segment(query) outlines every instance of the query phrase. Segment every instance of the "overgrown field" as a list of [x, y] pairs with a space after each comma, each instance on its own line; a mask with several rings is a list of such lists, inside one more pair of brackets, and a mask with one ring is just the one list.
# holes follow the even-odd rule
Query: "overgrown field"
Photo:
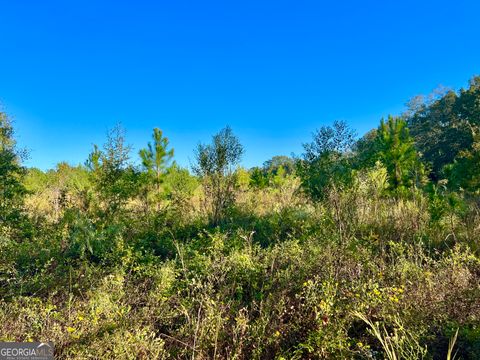
[[[141, 165], [134, 164], [120, 128], [113, 131], [103, 149], [96, 146], [85, 165], [74, 167], [63, 163], [48, 172], [24, 168], [13, 138], [13, 128], [5, 115], [1, 115], [0, 290], [0, 341], [53, 341], [59, 359], [423, 359], [480, 359], [480, 141], [479, 137], [480, 79], [475, 78], [469, 89], [447, 94], [400, 117], [388, 119], [359, 141], [343, 122], [319, 130], [300, 158], [275, 157], [262, 167], [247, 170], [237, 167], [244, 149], [228, 127], [213, 137], [211, 144], [198, 146], [193, 174], [168, 161], [173, 157], [167, 138], [156, 128], [152, 143], [139, 153]], [[444, 115], [442, 125], [436, 126], [439, 114]]]

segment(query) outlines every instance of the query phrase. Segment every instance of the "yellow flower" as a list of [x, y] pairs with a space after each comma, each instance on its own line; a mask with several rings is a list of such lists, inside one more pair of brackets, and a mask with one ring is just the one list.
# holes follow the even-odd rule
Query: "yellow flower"
[[279, 337], [281, 335], [279, 331], [277, 330], [274, 334], [275, 337]]
[[76, 329], [72, 327], [68, 326], [70, 327], [67, 327], [67, 332], [72, 333], [76, 331]]

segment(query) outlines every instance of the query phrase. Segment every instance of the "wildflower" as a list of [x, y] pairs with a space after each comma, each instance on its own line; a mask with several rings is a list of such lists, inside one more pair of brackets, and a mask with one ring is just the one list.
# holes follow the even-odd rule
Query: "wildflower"
[[396, 302], [397, 304], [399, 301], [399, 299], [394, 295], [390, 297], [390, 299], [392, 302]]

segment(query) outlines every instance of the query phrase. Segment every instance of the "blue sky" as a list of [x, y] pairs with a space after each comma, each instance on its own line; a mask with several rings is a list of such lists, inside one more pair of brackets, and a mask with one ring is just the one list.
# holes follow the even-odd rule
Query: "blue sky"
[[94, 143], [103, 144], [107, 130], [119, 122], [126, 128], [128, 141], [137, 150], [148, 142], [153, 127], [160, 127], [171, 140], [178, 163], [189, 166], [196, 143], [209, 141], [211, 135], [229, 123], [245, 146], [246, 152], [243, 164], [248, 167], [261, 163], [274, 155], [300, 153], [302, 143], [309, 140], [314, 129], [338, 119], [345, 120], [361, 134], [375, 126], [382, 116], [401, 112], [406, 101], [414, 95], [430, 93], [439, 84], [456, 88], [466, 86], [471, 75], [480, 73], [480, 27], [478, 23], [480, 1], [280, 1], [58, 1], [0, 0], [0, 103], [14, 120], [20, 145], [31, 150], [27, 165], [47, 169], [64, 160], [74, 164], [83, 163]]

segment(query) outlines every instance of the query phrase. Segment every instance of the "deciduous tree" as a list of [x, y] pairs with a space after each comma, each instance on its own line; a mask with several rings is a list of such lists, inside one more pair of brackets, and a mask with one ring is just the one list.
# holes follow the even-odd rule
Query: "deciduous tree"
[[5, 113], [0, 112], [0, 235], [3, 233], [9, 233], [14, 230], [19, 228], [19, 223], [22, 216], [22, 210], [24, 198], [26, 191], [22, 181], [25, 174], [26, 170], [21, 163], [24, 153], [18, 150], [14, 137], [14, 130], [10, 121]]
[[355, 133], [344, 121], [335, 121], [333, 126], [323, 126], [313, 134], [313, 141], [304, 145], [304, 153], [302, 158], [297, 162], [297, 172], [301, 179], [304, 190], [311, 196], [316, 199], [322, 198], [325, 194], [325, 189], [334, 184], [343, 184], [349, 182], [351, 171], [351, 159], [349, 153], [354, 143]]
[[199, 144], [196, 150], [196, 163], [193, 167], [193, 170], [196, 175], [202, 178], [203, 186], [206, 198], [209, 204], [211, 221], [213, 225], [218, 225], [224, 216], [228, 208], [233, 204], [235, 196], [235, 168], [239, 163], [242, 157], [244, 150], [239, 140], [233, 133], [230, 127], [226, 127], [212, 137], [212, 143], [207, 145]]

